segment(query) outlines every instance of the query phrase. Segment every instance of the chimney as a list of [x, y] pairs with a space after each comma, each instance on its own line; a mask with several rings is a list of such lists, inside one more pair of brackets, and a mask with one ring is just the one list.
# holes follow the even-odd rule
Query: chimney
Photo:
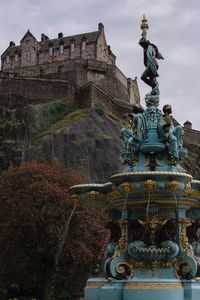
[[98, 26], [98, 31], [100, 32], [104, 31], [104, 25], [101, 23], [99, 23]]
[[41, 42], [44, 42], [45, 40], [45, 36], [42, 32], [41, 37]]
[[48, 36], [42, 33], [41, 36], [41, 42], [45, 42], [45, 41], [49, 40]]
[[12, 41], [10, 41], [9, 46], [10, 47], [14, 47], [15, 45], [16, 44]]
[[192, 123], [191, 122], [187, 120], [184, 124], [184, 128], [191, 129], [192, 129]]
[[58, 32], [58, 37], [59, 39], [63, 38], [63, 33], [61, 31], [59, 34]]

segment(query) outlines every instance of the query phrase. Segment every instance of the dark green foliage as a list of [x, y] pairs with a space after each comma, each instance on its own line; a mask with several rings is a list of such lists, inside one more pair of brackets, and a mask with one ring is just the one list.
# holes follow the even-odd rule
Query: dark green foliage
[[103, 115], [105, 115], [105, 109], [104, 105], [100, 102], [98, 102], [100, 101], [96, 102], [95, 106], [95, 110], [98, 114], [102, 116]]
[[74, 102], [67, 102], [67, 100], [66, 99], [62, 99], [48, 104], [45, 104], [39, 112], [37, 116], [36, 117], [36, 123], [38, 128], [45, 128], [47, 123], [48, 125], [56, 120], [57, 120], [65, 114], [69, 113], [75, 110], [76, 108], [76, 106]]
[[[45, 130], [41, 131], [34, 136], [32, 140], [33, 143], [37, 142], [43, 138], [44, 137], [52, 134], [56, 132], [56, 130], [63, 129], [67, 126], [71, 124], [78, 124], [82, 118], [86, 116], [88, 112], [88, 109], [79, 109], [77, 110], [72, 112], [68, 114], [50, 126], [48, 126]], [[65, 131], [65, 134], [67, 134], [67, 128]]]

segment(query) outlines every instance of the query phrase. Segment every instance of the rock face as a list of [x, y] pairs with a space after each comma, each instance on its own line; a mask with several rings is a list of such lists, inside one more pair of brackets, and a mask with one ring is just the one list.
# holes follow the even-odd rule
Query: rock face
[[24, 149], [23, 158], [24, 161], [29, 160], [45, 161], [56, 160], [68, 167], [80, 170], [86, 178], [86, 182], [104, 182], [108, 180], [110, 176], [122, 170], [122, 165], [119, 159], [120, 151], [122, 147], [122, 142], [120, 138], [120, 133], [119, 120], [113, 118], [106, 114], [100, 115], [94, 110], [90, 109], [74, 111], [65, 117], [46, 131], [34, 137], [32, 142], [28, 147]]
[[[10, 167], [18, 165], [27, 160], [32, 160], [45, 161], [56, 160], [68, 167], [79, 170], [84, 174], [86, 182], [104, 182], [108, 180], [110, 176], [124, 169], [119, 159], [120, 151], [123, 146], [120, 137], [120, 130], [123, 125], [121, 120], [110, 113], [105, 108], [100, 102], [92, 109], [90, 108], [78, 109], [69, 101], [68, 102], [65, 98], [47, 103], [38, 103], [30, 104], [28, 100], [20, 96], [12, 95], [0, 95], [0, 170]], [[199, 161], [200, 145], [189, 142], [185, 139], [185, 146], [189, 151], [188, 158], [183, 161], [183, 167], [196, 179], [200, 179], [200, 165]]]

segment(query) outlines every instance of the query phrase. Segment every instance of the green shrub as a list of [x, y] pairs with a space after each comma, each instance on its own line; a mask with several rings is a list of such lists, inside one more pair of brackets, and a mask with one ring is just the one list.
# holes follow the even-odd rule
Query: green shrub
[[100, 115], [104, 115], [105, 113], [105, 109], [104, 105], [100, 102], [96, 102], [95, 107], [95, 111]]
[[66, 99], [62, 99], [54, 102], [48, 103], [50, 104], [45, 104], [39, 112], [37, 116], [36, 117], [36, 125], [38, 129], [44, 128], [49, 124], [56, 121], [57, 120], [65, 114], [68, 113], [72, 112], [77, 109], [75, 103], [67, 102], [67, 100]]

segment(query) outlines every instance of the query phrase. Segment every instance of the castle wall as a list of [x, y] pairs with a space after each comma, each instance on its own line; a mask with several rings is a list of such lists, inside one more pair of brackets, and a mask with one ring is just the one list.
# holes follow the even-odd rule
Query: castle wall
[[81, 89], [81, 99], [79, 100], [79, 104], [81, 107], [81, 103], [85, 103], [86, 100], [89, 107], [95, 107], [97, 103], [102, 103], [107, 110], [120, 118], [126, 113], [132, 111], [132, 107], [127, 105], [128, 106], [124, 106], [124, 107], [119, 104], [108, 94], [102, 89], [94, 83], [90, 83]]
[[24, 105], [45, 103], [61, 99], [65, 97], [69, 101], [76, 102], [79, 107], [90, 107], [95, 106], [96, 103], [99, 102], [103, 103], [106, 108], [111, 112], [116, 115], [120, 117], [126, 112], [131, 110], [131, 106], [127, 103], [124, 107], [122, 105], [118, 104], [116, 100], [107, 93], [100, 87], [93, 83], [89, 83], [81, 88], [70, 82], [62, 80], [49, 79], [31, 78], [24, 78], [22, 79], [1, 79], [0, 84], [0, 106], [5, 105], [6, 97], [8, 95], [17, 95], [18, 98], [22, 97], [23, 101], [25, 101]]
[[97, 52], [96, 59], [100, 61], [107, 62], [109, 64], [113, 65], [115, 64], [115, 60], [113, 56], [108, 54], [108, 49], [107, 45], [104, 31], [101, 31], [97, 41], [96, 52]]
[[200, 146], [200, 131], [188, 128], [184, 126], [183, 131], [184, 129], [184, 136], [183, 138], [186, 143], [197, 144], [199, 144]]
[[[138, 103], [139, 96], [139, 92], [137, 87], [132, 80], [131, 87], [126, 77], [116, 66], [108, 64], [104, 62], [93, 60], [83, 60], [75, 59], [69, 61], [61, 62], [57, 61], [57, 62], [43, 64], [40, 68], [36, 66], [20, 68], [11, 73], [9, 76], [14, 77], [42, 77], [47, 78], [69, 80], [73, 82], [79, 86], [83, 86], [89, 82], [93, 82], [97, 84], [109, 94], [113, 97], [119, 99], [129, 102], [134, 103]], [[6, 76], [5, 71], [1, 76]]]
[[138, 86], [137, 81], [137, 76], [134, 80], [130, 78], [127, 79], [128, 84], [128, 88], [130, 103], [133, 104], [138, 104], [139, 106], [140, 102], [140, 95]]
[[[28, 101], [28, 104], [32, 104], [43, 103], [58, 100], [56, 99], [61, 99], [65, 97], [70, 101], [74, 101], [79, 93], [79, 88], [75, 85], [69, 82], [65, 81], [52, 80], [42, 79], [37, 79], [25, 78], [23, 79], [2, 79], [0, 83], [0, 94], [5, 95], [9, 94], [10, 95], [16, 95], [21, 96]], [[0, 96], [0, 105], [2, 105], [1, 100]]]

